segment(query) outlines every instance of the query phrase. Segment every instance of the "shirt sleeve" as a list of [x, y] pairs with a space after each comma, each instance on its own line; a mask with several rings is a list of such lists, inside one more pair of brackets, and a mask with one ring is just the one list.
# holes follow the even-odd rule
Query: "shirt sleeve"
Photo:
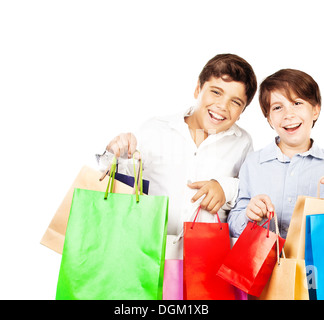
[[233, 208], [235, 204], [235, 201], [237, 197], [238, 191], [239, 180], [238, 178], [226, 177], [222, 177], [217, 179], [223, 190], [225, 195], [226, 201], [223, 207], [221, 207], [225, 210], [229, 210]]
[[239, 178], [239, 182], [238, 195], [236, 203], [233, 209], [229, 212], [227, 223], [228, 221], [231, 238], [232, 237], [238, 238], [246, 226], [249, 221], [251, 221], [246, 214], [246, 208], [251, 198], [249, 184], [250, 186], [248, 170], [248, 165], [246, 161], [242, 166], [240, 171]]

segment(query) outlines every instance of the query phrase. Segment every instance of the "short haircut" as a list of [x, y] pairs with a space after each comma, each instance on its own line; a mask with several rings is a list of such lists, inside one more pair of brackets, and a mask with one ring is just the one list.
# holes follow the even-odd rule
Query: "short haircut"
[[224, 81], [233, 81], [242, 82], [245, 86], [245, 92], [247, 97], [247, 101], [246, 106], [250, 104], [256, 92], [257, 88], [257, 80], [254, 72], [251, 66], [247, 61], [240, 57], [236, 55], [232, 54], [218, 54], [207, 62], [200, 74], [199, 79], [200, 87], [202, 88], [205, 82], [209, 81], [211, 77], [220, 78]]
[[259, 91], [259, 101], [261, 109], [265, 117], [268, 117], [270, 109], [270, 100], [271, 92], [278, 90], [283, 92], [287, 99], [293, 102], [292, 93], [304, 100], [308, 102], [313, 106], [317, 105], [321, 106], [321, 96], [319, 87], [315, 80], [311, 76], [304, 72], [299, 70], [291, 69], [282, 69], [269, 76], [261, 83]]

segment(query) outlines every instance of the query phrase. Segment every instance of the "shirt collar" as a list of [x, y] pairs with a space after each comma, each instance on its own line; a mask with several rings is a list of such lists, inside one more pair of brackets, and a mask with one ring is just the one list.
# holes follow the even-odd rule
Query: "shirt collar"
[[[273, 142], [260, 151], [260, 163], [277, 159], [281, 162], [290, 162], [291, 159], [287, 156], [283, 154], [277, 144], [281, 138], [277, 137], [276, 137]], [[303, 157], [311, 156], [316, 158], [323, 159], [324, 159], [324, 150], [322, 149], [313, 141], [312, 146], [309, 150], [299, 155]]]
[[315, 142], [314, 140], [312, 146], [309, 150], [302, 154], [302, 156], [306, 156], [310, 155], [316, 158], [322, 159], [323, 161], [324, 157], [324, 150], [319, 147]]

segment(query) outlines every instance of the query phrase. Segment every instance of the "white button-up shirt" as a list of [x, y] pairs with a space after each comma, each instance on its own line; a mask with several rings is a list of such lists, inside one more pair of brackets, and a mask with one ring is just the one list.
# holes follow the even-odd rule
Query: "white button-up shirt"
[[[222, 221], [226, 221], [227, 211], [234, 206], [238, 190], [238, 176], [239, 170], [248, 153], [252, 150], [252, 140], [248, 133], [235, 124], [226, 131], [210, 135], [197, 147], [191, 136], [188, 126], [183, 119], [193, 113], [193, 107], [184, 113], [163, 117], [156, 117], [145, 122], [135, 135], [138, 142], [137, 148], [140, 152], [143, 160], [143, 178], [150, 181], [149, 190], [149, 195], [165, 195], [169, 197], [168, 235], [177, 235], [181, 233], [184, 221], [191, 221], [202, 199], [202, 198], [192, 204], [191, 199], [198, 190], [190, 189], [187, 185], [188, 181], [194, 182], [215, 179], [222, 185], [226, 198], [226, 203], [218, 213]], [[133, 174], [132, 160], [119, 159], [119, 171]], [[216, 222], [216, 216], [202, 209], [197, 220], [203, 222]], [[107, 159], [102, 156], [99, 162], [104, 169], [107, 165]]]

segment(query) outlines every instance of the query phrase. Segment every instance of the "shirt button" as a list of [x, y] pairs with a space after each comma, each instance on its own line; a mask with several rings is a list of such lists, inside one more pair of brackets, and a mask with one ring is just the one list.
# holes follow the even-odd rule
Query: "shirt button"
[[198, 155], [197, 154], [197, 152], [194, 152], [194, 156]]
[[291, 176], [295, 175], [294, 174], [294, 171], [292, 171], [290, 175]]
[[289, 196], [287, 200], [289, 200], [287, 201], [291, 203], [292, 202], [292, 198], [290, 197]]

